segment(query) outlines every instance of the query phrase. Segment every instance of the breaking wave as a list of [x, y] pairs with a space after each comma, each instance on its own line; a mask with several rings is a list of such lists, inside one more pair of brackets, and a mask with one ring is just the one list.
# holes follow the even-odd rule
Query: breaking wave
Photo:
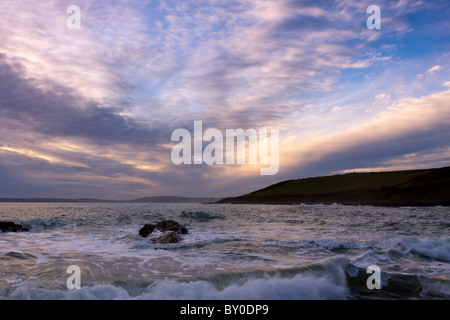
[[[390, 250], [397, 250], [397, 252], [403, 255], [412, 254], [426, 259], [430, 259], [446, 263], [450, 262], [450, 237], [444, 237], [436, 239], [430, 239], [411, 237], [399, 237], [392, 240], [396, 244]], [[392, 245], [391, 243], [388, 245]]]
[[30, 231], [40, 231], [45, 229], [61, 227], [67, 226], [69, 224], [60, 221], [54, 218], [52, 219], [44, 219], [36, 218], [38, 219], [34, 219], [26, 221], [19, 223], [26, 227], [30, 229]]
[[150, 284], [144, 282], [140, 284], [135, 282], [97, 285], [83, 287], [79, 290], [70, 291], [64, 288], [62, 283], [60, 288], [51, 290], [42, 288], [36, 288], [29, 284], [25, 284], [17, 287], [0, 288], [0, 296], [10, 299], [47, 300], [111, 300], [115, 299], [170, 300], [304, 300], [347, 299], [350, 292], [346, 285], [346, 278], [342, 263], [346, 264], [346, 260], [327, 261], [312, 268], [304, 268], [281, 271], [267, 272], [259, 271], [246, 274], [226, 274], [206, 279], [198, 279], [190, 281], [156, 281]]

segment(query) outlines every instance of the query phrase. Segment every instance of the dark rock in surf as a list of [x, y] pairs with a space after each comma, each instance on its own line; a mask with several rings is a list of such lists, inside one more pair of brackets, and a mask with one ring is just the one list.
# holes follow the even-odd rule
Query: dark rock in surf
[[139, 230], [139, 235], [142, 237], [147, 237], [154, 231], [155, 227], [155, 225], [149, 224], [145, 224], [144, 227]]
[[16, 224], [12, 222], [0, 222], [0, 230], [3, 232], [27, 232], [30, 230], [28, 229], [23, 227], [23, 226]]
[[171, 232], [158, 238], [154, 240], [154, 243], [157, 244], [170, 244], [179, 243], [181, 240], [180, 236], [175, 232]]
[[155, 228], [160, 231], [163, 232], [170, 231], [175, 232], [178, 234], [188, 234], [188, 229], [184, 226], [175, 221], [171, 220], [166, 220], [168, 221], [163, 221], [155, 225]]
[[175, 221], [171, 220], [165, 220], [155, 225], [151, 224], [145, 224], [144, 227], [139, 230], [139, 235], [142, 237], [147, 237], [152, 234], [155, 229], [165, 234], [157, 238], [150, 239], [156, 244], [164, 244], [179, 243], [181, 240], [180, 234], [188, 234], [188, 229], [184, 226]]

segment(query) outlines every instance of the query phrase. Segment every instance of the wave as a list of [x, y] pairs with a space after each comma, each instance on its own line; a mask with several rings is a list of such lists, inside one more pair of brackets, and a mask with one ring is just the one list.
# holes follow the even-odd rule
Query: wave
[[196, 249], [200, 248], [214, 244], [221, 244], [229, 242], [245, 241], [243, 239], [237, 238], [221, 238], [207, 239], [191, 240], [185, 238], [182, 242], [174, 244], [155, 244], [147, 239], [138, 239], [135, 244], [131, 246], [131, 249], [149, 249], [168, 250], [172, 250], [187, 249], [196, 248]]
[[179, 217], [182, 217], [196, 220], [201, 222], [205, 222], [214, 219], [227, 219], [223, 215], [211, 212], [205, 212], [201, 211], [195, 212], [190, 212], [182, 211], [182, 212]]
[[269, 245], [274, 246], [285, 247], [295, 249], [307, 249], [324, 250], [336, 253], [343, 252], [347, 250], [356, 249], [365, 249], [370, 248], [374, 244], [362, 242], [343, 241], [337, 240], [326, 239], [320, 240], [306, 239], [304, 240], [272, 240], [266, 241], [262, 244], [265, 246]]
[[30, 220], [21, 222], [22, 225], [30, 229], [30, 231], [40, 231], [45, 229], [61, 227], [67, 226], [69, 224], [60, 221], [54, 218], [50, 219], [45, 219], [38, 218]]
[[348, 291], [346, 287], [337, 285], [331, 280], [327, 278], [316, 278], [300, 275], [290, 278], [267, 277], [262, 279], [251, 279], [241, 284], [233, 284], [221, 290], [209, 282], [205, 281], [197, 281], [186, 283], [171, 281], [159, 283], [150, 288], [148, 293], [140, 297], [144, 299], [159, 299], [182, 300], [203, 300], [207, 299], [218, 300], [307, 300], [340, 299], [347, 299]]
[[427, 278], [422, 278], [424, 279], [420, 279], [420, 280], [422, 287], [422, 292], [425, 294], [441, 297], [448, 299], [450, 296], [450, 279], [445, 279], [435, 278], [431, 279]]
[[450, 262], [450, 237], [444, 237], [436, 239], [430, 239], [411, 237], [399, 237], [393, 239], [396, 245], [390, 250], [397, 250], [398, 253], [405, 255], [410, 254], [421, 257], [421, 258], [430, 259], [446, 263]]
[[32, 284], [26, 283], [16, 287], [0, 288], [0, 298], [15, 300], [126, 300], [130, 299], [143, 300], [306, 300], [347, 299], [350, 295], [345, 283], [345, 274], [340, 263], [323, 263], [317, 270], [306, 268], [296, 269], [277, 272], [266, 272], [258, 271], [245, 274], [228, 274], [202, 279], [194, 279], [190, 281], [181, 281], [171, 280], [137, 283], [136, 281], [88, 286], [83, 287], [79, 290], [68, 291], [61, 282], [58, 288], [52, 290], [36, 287]]
[[23, 260], [36, 259], [38, 258], [30, 254], [26, 253], [15, 252], [11, 251], [12, 252], [8, 252], [0, 256], [0, 260], [10, 260], [14, 259]]
[[381, 277], [382, 288], [378, 290], [368, 290], [367, 285], [367, 280], [369, 276], [364, 268], [355, 266], [351, 260], [344, 256], [338, 256], [295, 268], [271, 270], [256, 270], [247, 272], [227, 273], [221, 273], [210, 276], [197, 277], [190, 280], [126, 281], [117, 281], [110, 284], [82, 284], [81, 290], [68, 291], [63, 282], [53, 283], [40, 283], [23, 282], [19, 285], [0, 288], [0, 299], [63, 300], [305, 300], [370, 299], [404, 299], [437, 298], [448, 299], [450, 292], [450, 279], [445, 278], [382, 272]]
[[437, 298], [448, 299], [450, 296], [450, 278], [442, 278], [438, 276], [409, 274], [385, 272], [381, 272], [381, 290], [369, 290], [366, 285], [366, 281], [370, 275], [366, 273], [366, 269], [356, 267], [350, 264], [346, 271], [348, 278], [348, 285], [356, 298], [369, 298], [372, 296], [376, 298], [413, 299], [432, 299]]

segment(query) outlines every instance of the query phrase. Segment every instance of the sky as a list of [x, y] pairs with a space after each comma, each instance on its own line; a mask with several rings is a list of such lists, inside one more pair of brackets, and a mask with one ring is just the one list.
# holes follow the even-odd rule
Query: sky
[[[383, 171], [450, 166], [450, 7], [446, 1], [402, 0], [185, 0], [181, 1], [103, 0], [2, 0], [0, 4], [0, 197], [98, 198], [123, 200], [160, 195], [227, 197], [241, 195], [284, 180], [352, 172]], [[261, 164], [187, 164], [175, 165], [170, 156], [177, 143], [171, 140], [172, 133], [181, 127], [193, 133], [195, 121], [202, 121], [204, 129], [213, 128], [225, 133], [227, 129], [279, 130], [279, 169], [276, 175], [260, 175]], [[367, 7], [378, 5], [381, 12], [381, 29], [369, 29]], [[74, 13], [66, 10], [71, 5], [79, 6], [81, 29], [69, 29], [67, 23]]]

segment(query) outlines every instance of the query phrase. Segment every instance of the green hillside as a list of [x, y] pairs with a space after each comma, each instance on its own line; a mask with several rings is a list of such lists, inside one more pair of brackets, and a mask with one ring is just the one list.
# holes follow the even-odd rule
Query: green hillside
[[284, 181], [260, 190], [238, 197], [222, 199], [220, 203], [275, 203], [285, 204], [302, 203], [311, 204], [322, 203], [327, 204], [331, 203], [385, 205], [390, 206], [413, 205], [421, 206], [438, 205], [450, 205], [450, 166], [439, 169], [435, 169], [366, 173], [355, 173], [340, 175]]

